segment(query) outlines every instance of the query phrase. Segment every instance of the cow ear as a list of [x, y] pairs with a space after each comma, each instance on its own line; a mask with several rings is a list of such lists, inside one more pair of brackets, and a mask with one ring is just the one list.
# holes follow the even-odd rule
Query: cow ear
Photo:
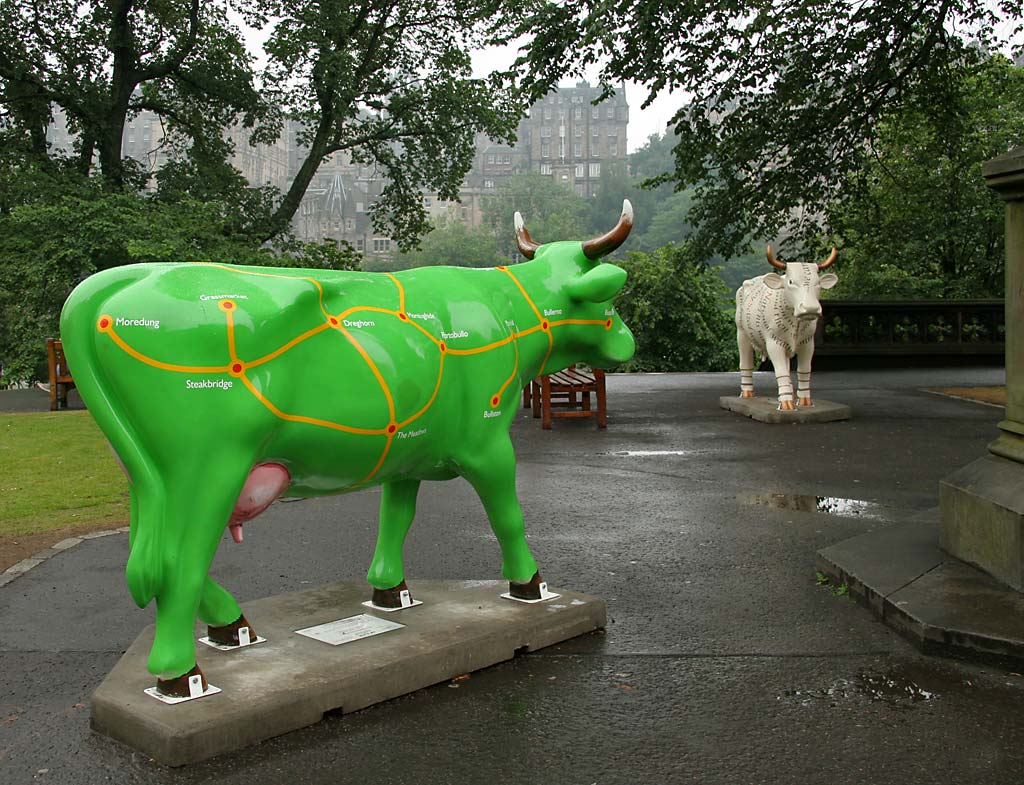
[[784, 281], [783, 277], [773, 273], [770, 273], [763, 276], [762, 280], [767, 287], [771, 289], [782, 289], [784, 285]]
[[820, 277], [819, 282], [822, 289], [830, 289], [838, 283], [838, 278], [835, 274], [829, 273]]
[[625, 270], [612, 264], [605, 263], [597, 266], [588, 272], [570, 282], [567, 288], [569, 296], [574, 300], [580, 302], [603, 302], [611, 299], [624, 285], [627, 275]]

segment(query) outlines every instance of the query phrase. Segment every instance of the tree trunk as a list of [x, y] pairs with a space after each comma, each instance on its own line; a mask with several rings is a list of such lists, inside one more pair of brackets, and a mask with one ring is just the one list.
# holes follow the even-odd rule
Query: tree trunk
[[310, 183], [328, 149], [328, 142], [331, 126], [328, 112], [324, 111], [309, 150], [287, 192], [275, 211], [264, 231], [255, 232], [261, 242], [265, 242], [286, 231], [303, 198]]

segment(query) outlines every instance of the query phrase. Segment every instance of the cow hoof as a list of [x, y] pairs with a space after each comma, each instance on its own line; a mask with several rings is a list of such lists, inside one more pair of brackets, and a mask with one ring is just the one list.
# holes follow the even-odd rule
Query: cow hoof
[[205, 676], [196, 664], [192, 669], [178, 677], [166, 680], [158, 678], [156, 688], [158, 692], [167, 697], [180, 698], [186, 698], [191, 697], [191, 694], [189, 682], [191, 678], [198, 675], [201, 679], [203, 693], [207, 691], [209, 686]]
[[[373, 592], [372, 601], [373, 605], [382, 608], [392, 608], [396, 609], [409, 606], [412, 600], [406, 582], [403, 580], [400, 584], [390, 589], [379, 589], [375, 587]], [[406, 592], [406, 600], [403, 604], [402, 592]]]
[[811, 398], [807, 397], [803, 397], [799, 399], [799, 407], [813, 407], [814, 405]]
[[211, 642], [224, 646], [240, 646], [239, 634], [239, 630], [243, 628], [248, 628], [249, 632], [249, 641], [253, 642], [257, 640], [257, 635], [252, 627], [243, 614], [234, 622], [230, 624], [222, 626], [208, 626], [207, 629], [209, 638]]
[[795, 409], [794, 403], [791, 399], [786, 401], [780, 401], [779, 403], [778, 410], [783, 411], [794, 411]]
[[740, 396], [742, 398], [754, 398], [755, 396], [754, 392], [752, 391], [741, 391]]
[[531, 600], [537, 600], [542, 599], [542, 593], [541, 586], [543, 582], [539, 573], [537, 571], [528, 583], [509, 582], [509, 593], [514, 599]]

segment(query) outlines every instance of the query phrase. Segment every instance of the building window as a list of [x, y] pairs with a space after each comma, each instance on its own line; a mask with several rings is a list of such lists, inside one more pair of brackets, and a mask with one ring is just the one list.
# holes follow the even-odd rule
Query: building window
[[600, 107], [596, 106], [592, 106], [592, 118], [596, 120], [600, 118]]
[[540, 164], [540, 173], [543, 175], [552, 175], [552, 164], [544, 162]]
[[582, 196], [586, 196], [586, 183], [578, 183], [574, 186], [576, 194]]
[[492, 154], [487, 156], [486, 162], [489, 164], [494, 164], [495, 162], [495, 156]]
[[583, 131], [582, 127], [578, 125], [574, 127], [574, 136], [577, 137], [581, 137], [583, 132]]
[[512, 161], [512, 157], [511, 154], [504, 154], [499, 157], [499, 163], [505, 165], [511, 165]]
[[596, 126], [591, 126], [591, 136], [595, 139], [599, 137], [600, 133], [600, 127]]
[[386, 238], [374, 238], [373, 243], [373, 249], [374, 253], [384, 253], [390, 251], [390, 239]]
[[573, 114], [575, 120], [582, 120], [582, 107], [578, 105], [574, 107], [574, 116]]
[[433, 200], [431, 196], [423, 196], [423, 206], [426, 208], [430, 208], [433, 204]]
[[552, 116], [552, 110], [550, 106], [544, 106], [544, 120], [550, 120]]
[[619, 154], [618, 149], [618, 137], [609, 137], [608, 141], [609, 149], [609, 157], [618, 157]]
[[575, 177], [582, 179], [585, 175], [585, 164], [581, 163], [577, 163], [575, 166]]
[[591, 178], [600, 177], [600, 162], [591, 162], [589, 165], [589, 175]]
[[606, 116], [610, 119], [614, 119], [615, 115], [615, 106], [608, 106], [606, 110]]
[[582, 144], [578, 142], [573, 144], [573, 153], [574, 157], [578, 158], [582, 156]]
[[461, 206], [460, 211], [461, 219], [464, 221], [468, 221], [469, 217], [469, 208], [465, 206]]
[[365, 242], [364, 238], [358, 238], [356, 241], [356, 250], [359, 252], [363, 252], [365, 249]]
[[485, 179], [482, 186], [486, 189], [493, 189], [495, 186], [495, 181], [491, 179]]
[[596, 158], [600, 158], [600, 153], [599, 144], [597, 140], [592, 140], [590, 148], [591, 157]]
[[540, 132], [541, 138], [551, 138], [551, 126], [542, 126]]
[[354, 232], [356, 228], [355, 220], [351, 218], [345, 218], [345, 231], [348, 233]]
[[541, 155], [544, 159], [550, 157], [550, 145], [549, 140], [543, 139], [541, 143]]

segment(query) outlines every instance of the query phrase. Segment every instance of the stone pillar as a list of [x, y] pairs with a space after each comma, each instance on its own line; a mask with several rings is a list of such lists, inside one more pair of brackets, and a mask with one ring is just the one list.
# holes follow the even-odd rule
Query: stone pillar
[[1006, 202], [1006, 238], [1005, 302], [1007, 407], [1004, 420], [999, 423], [1000, 435], [988, 446], [990, 452], [940, 482], [941, 547], [953, 556], [976, 565], [1000, 581], [1024, 593], [1024, 149], [1023, 145], [986, 163], [982, 169], [987, 182]]

